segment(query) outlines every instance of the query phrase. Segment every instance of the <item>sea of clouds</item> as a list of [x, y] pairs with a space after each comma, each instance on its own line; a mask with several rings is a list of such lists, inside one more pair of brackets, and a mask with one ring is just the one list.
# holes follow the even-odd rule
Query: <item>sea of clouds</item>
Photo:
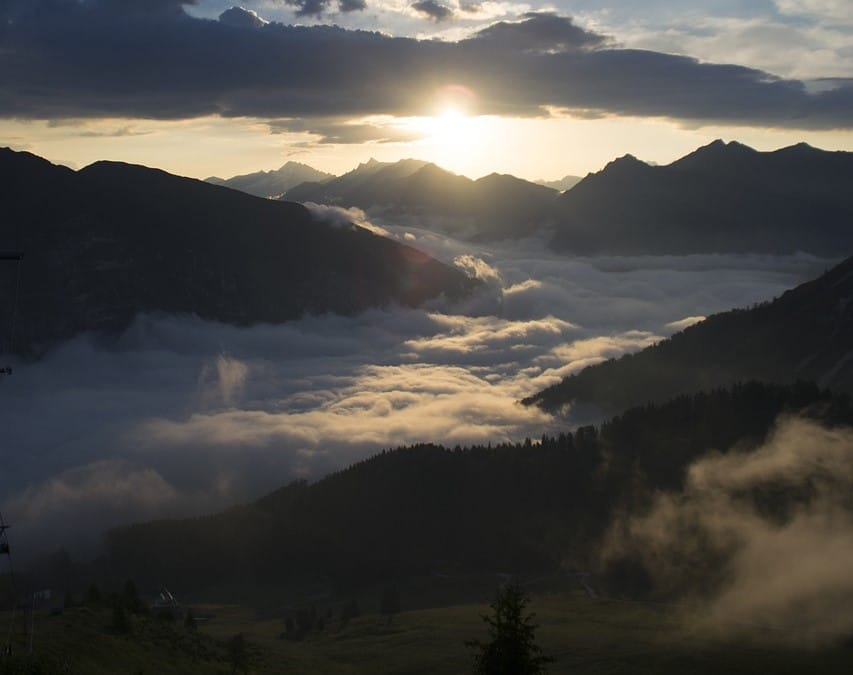
[[[476, 296], [458, 305], [437, 302], [424, 309], [389, 307], [352, 317], [314, 316], [286, 324], [240, 328], [187, 317], [141, 316], [116, 340], [84, 335], [58, 346], [37, 363], [12, 362], [15, 374], [0, 381], [0, 422], [4, 447], [0, 486], [0, 506], [22, 555], [68, 546], [72, 551], [91, 550], [106, 527], [143, 519], [203, 513], [255, 498], [298, 477], [312, 480], [383, 449], [423, 441], [450, 445], [533, 438], [592, 420], [567, 414], [559, 419], [519, 404], [518, 400], [589, 364], [641, 348], [714, 312], [767, 300], [829, 268], [834, 262], [807, 256], [566, 257], [553, 254], [538, 240], [483, 245], [460, 242], [425, 230], [366, 222], [362, 213], [343, 214], [388, 236], [422, 249], [485, 281]], [[341, 218], [340, 212], [316, 207], [320, 218]]]

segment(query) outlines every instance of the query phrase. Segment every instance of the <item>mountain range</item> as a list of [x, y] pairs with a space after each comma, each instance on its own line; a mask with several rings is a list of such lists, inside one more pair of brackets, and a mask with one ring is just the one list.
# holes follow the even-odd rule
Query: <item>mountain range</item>
[[838, 256], [838, 251], [853, 252], [853, 190], [853, 153], [822, 151], [803, 143], [771, 152], [760, 152], [738, 143], [717, 140], [665, 166], [649, 165], [628, 154], [582, 179], [540, 185], [507, 175], [491, 174], [475, 181], [452, 173], [430, 163], [410, 159], [388, 164], [372, 160], [339, 177], [316, 179], [290, 188], [283, 197], [296, 202], [312, 202], [365, 209], [369, 215], [403, 225], [432, 228], [472, 241], [522, 238], [538, 232], [548, 237], [552, 249], [569, 254], [608, 255], [719, 253], [790, 253], [801, 251], [823, 256]]
[[280, 198], [289, 190], [299, 184], [310, 181], [321, 182], [334, 178], [333, 174], [326, 173], [299, 162], [289, 161], [277, 170], [255, 172], [224, 179], [215, 176], [207, 178], [206, 182], [246, 192], [255, 196], [276, 199]]
[[737, 309], [713, 315], [659, 343], [639, 352], [591, 366], [524, 400], [527, 405], [534, 404], [552, 411], [573, 403], [592, 404], [607, 411], [615, 411], [700, 390], [752, 379], [787, 384], [798, 379], [810, 380], [836, 391], [853, 394], [853, 258], [849, 258], [818, 278], [788, 291], [775, 300], [747, 309]]
[[337, 178], [323, 182], [304, 183], [288, 191], [283, 198], [299, 202], [311, 202], [364, 209], [371, 216], [384, 218], [399, 224], [436, 228], [473, 241], [524, 237], [536, 231], [547, 217], [549, 208], [559, 193], [555, 190], [508, 175], [494, 173], [476, 180], [452, 173], [430, 163], [409, 159], [394, 163], [384, 163], [372, 160]]
[[555, 226], [551, 246], [566, 253], [659, 254], [749, 252], [788, 253], [800, 251], [829, 256], [853, 253], [853, 190], [853, 152], [826, 152], [803, 143], [771, 152], [760, 152], [735, 142], [726, 143], [718, 140], [668, 165], [655, 167], [628, 155], [609, 163], [602, 171], [589, 175], [556, 201], [553, 219]]
[[[294, 319], [308, 313], [352, 313], [392, 303], [416, 305], [442, 294], [458, 299], [476, 282], [418, 251], [354, 226], [339, 226], [316, 221], [302, 205], [265, 199], [145, 167], [112, 162], [98, 162], [76, 172], [27, 153], [1, 149], [0, 154], [0, 199], [5, 209], [0, 238], [4, 248], [24, 249], [18, 296], [15, 352], [39, 352], [51, 343], [84, 331], [121, 332], [139, 312], [199, 315], [203, 318], [240, 325]], [[14, 286], [0, 287], [0, 307], [13, 308]]]

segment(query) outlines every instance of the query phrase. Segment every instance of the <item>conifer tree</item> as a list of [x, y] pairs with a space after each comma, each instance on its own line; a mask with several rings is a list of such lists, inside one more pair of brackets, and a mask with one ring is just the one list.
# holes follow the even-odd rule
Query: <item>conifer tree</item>
[[545, 672], [545, 667], [552, 659], [543, 655], [541, 648], [535, 642], [535, 615], [525, 612], [530, 597], [516, 584], [510, 583], [500, 590], [495, 601], [491, 603], [492, 615], [482, 615], [483, 620], [488, 626], [489, 642], [482, 642], [478, 640], [467, 642], [466, 645], [476, 651], [474, 655], [474, 674], [479, 675], [538, 675]]

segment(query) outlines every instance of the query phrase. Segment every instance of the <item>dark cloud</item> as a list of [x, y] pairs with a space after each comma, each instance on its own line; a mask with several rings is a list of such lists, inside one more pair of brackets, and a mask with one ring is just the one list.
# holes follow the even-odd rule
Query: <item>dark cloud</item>
[[244, 28], [259, 28], [264, 26], [266, 22], [253, 11], [240, 7], [235, 6], [219, 14], [219, 21], [232, 26]]
[[362, 11], [367, 8], [367, 4], [365, 0], [339, 0], [338, 7], [341, 12], [346, 13], [357, 11]]
[[[458, 43], [416, 40], [330, 26], [287, 26], [271, 23], [250, 31], [226, 22], [189, 17], [180, 3], [162, 0], [130, 13], [114, 11], [127, 3], [68, 0], [9, 0], [0, 7], [0, 116], [43, 119], [118, 116], [172, 119], [212, 114], [274, 118], [423, 114], [437, 89], [452, 82], [476, 92], [479, 106], [471, 112], [533, 116], [553, 107], [587, 115], [612, 114], [669, 117], [691, 124], [730, 123], [799, 128], [853, 128], [853, 80], [834, 80], [834, 88], [810, 92], [801, 81], [780, 79], [762, 71], [739, 66], [704, 63], [689, 57], [608, 46], [604, 37], [575, 25], [570, 19], [552, 14], [529, 14], [517, 23], [498, 23]], [[294, 0], [305, 15], [324, 11], [332, 0]]]
[[453, 11], [448, 7], [434, 0], [421, 0], [412, 4], [411, 7], [420, 13], [432, 20], [438, 22], [447, 20], [453, 17]]
[[[173, 15], [182, 14], [184, 6], [198, 4], [198, 0], [79, 0], [80, 4], [104, 12], [111, 12], [119, 15], [150, 14], [169, 14]], [[36, 3], [41, 5], [48, 4], [56, 7], [61, 4], [61, 0], [47, 0], [47, 3], [43, 2]]]
[[500, 48], [539, 51], [552, 51], [561, 52], [602, 46], [607, 41], [604, 36], [586, 30], [574, 24], [570, 18], [562, 17], [552, 13], [527, 13], [520, 22], [498, 22], [478, 32], [475, 37], [479, 41], [493, 43]]
[[424, 137], [424, 133], [413, 130], [408, 130], [388, 125], [364, 123], [349, 123], [343, 118], [324, 118], [308, 117], [302, 118], [269, 121], [268, 125], [273, 133], [293, 132], [306, 132], [318, 136], [313, 144], [358, 144], [366, 142], [402, 142], [418, 140]]
[[[285, 0], [286, 4], [297, 8], [296, 13], [297, 16], [319, 16], [325, 13], [329, 8], [331, 4], [331, 0]], [[367, 6], [366, 0], [338, 0], [337, 4], [340, 12], [346, 13], [365, 10]]]
[[296, 13], [297, 16], [318, 16], [322, 14], [327, 10], [331, 0], [285, 0], [286, 4], [297, 8]]

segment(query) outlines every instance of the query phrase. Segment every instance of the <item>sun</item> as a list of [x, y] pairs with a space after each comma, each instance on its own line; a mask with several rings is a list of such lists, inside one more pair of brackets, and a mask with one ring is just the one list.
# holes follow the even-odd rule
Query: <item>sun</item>
[[495, 116], [483, 114], [478, 97], [474, 90], [460, 84], [448, 84], [438, 88], [423, 101], [420, 115], [394, 118], [392, 123], [410, 148], [411, 156], [436, 163], [444, 169], [468, 175], [480, 175], [495, 152], [499, 151], [501, 144], [496, 132]]
[[470, 160], [472, 152], [476, 152], [483, 131], [480, 119], [466, 114], [463, 108], [453, 105], [446, 105], [436, 111], [435, 115], [407, 118], [398, 122], [406, 129], [421, 137], [417, 144], [420, 155], [448, 168], [459, 166], [466, 158]]
[[464, 113], [460, 108], [453, 106], [447, 106], [441, 110], [434, 116], [425, 118], [425, 130], [433, 140], [440, 144], [451, 144], [464, 143], [466, 134], [470, 132], [473, 125], [473, 119]]

